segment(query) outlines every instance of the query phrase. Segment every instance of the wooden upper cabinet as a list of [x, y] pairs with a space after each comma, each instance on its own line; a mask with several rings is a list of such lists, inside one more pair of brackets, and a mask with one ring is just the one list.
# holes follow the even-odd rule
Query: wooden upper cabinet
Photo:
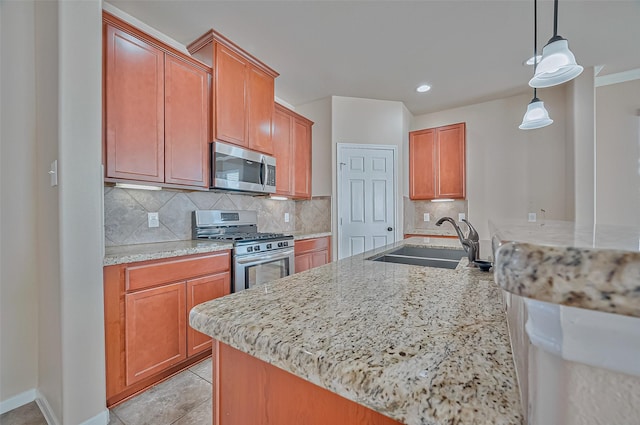
[[186, 47], [194, 57], [212, 66], [215, 78], [213, 92], [214, 99], [213, 122], [214, 139], [269, 154], [273, 154], [272, 131], [272, 124], [274, 109], [274, 95], [275, 79], [279, 74], [222, 35], [212, 29]]
[[276, 194], [290, 197], [293, 193], [293, 168], [294, 164], [292, 136], [291, 117], [286, 111], [277, 105], [274, 112], [273, 125], [273, 153], [276, 159], [277, 170], [276, 171]]
[[311, 199], [311, 124], [306, 120], [302, 120], [296, 117], [294, 120], [293, 132], [294, 152], [295, 156], [294, 183], [294, 197]]
[[216, 61], [214, 67], [215, 83], [215, 106], [214, 127], [215, 139], [242, 146], [248, 147], [248, 141], [245, 134], [247, 120], [245, 83], [246, 77], [246, 63], [242, 57], [224, 46], [215, 43], [215, 55]]
[[466, 198], [466, 180], [465, 123], [461, 123], [441, 127], [410, 132], [409, 143], [409, 177], [410, 199], [419, 200], [441, 199], [445, 198], [462, 199]]
[[209, 143], [209, 74], [204, 70], [196, 68], [176, 57], [167, 54], [165, 64], [165, 181], [169, 183], [207, 187], [209, 186]]
[[435, 198], [436, 179], [435, 168], [435, 129], [430, 129], [411, 132], [409, 139], [409, 151], [410, 199], [431, 199]]
[[247, 129], [248, 135], [248, 145], [250, 149], [268, 153], [273, 153], [272, 131], [272, 124], [274, 109], [274, 79], [264, 72], [257, 68], [250, 66], [247, 71], [248, 115]]
[[105, 66], [106, 176], [114, 178], [159, 182], [164, 182], [164, 52], [120, 29], [105, 24], [104, 38]]
[[105, 180], [161, 183], [161, 185], [200, 189], [209, 187], [209, 163], [208, 154], [210, 138], [210, 67], [178, 51], [108, 13], [103, 11], [104, 91], [104, 142]]
[[466, 194], [465, 145], [465, 124], [461, 123], [443, 127], [437, 128], [437, 151], [438, 183], [437, 192], [440, 198], [445, 198], [464, 199]]
[[273, 144], [277, 167], [276, 176], [276, 194], [301, 199], [311, 199], [311, 157], [312, 129], [313, 122], [279, 104], [275, 104], [275, 108], [273, 124]]

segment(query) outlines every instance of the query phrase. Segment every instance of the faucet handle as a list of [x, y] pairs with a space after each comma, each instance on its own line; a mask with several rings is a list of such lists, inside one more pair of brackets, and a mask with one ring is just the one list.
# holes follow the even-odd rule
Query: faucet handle
[[469, 228], [469, 233], [467, 239], [477, 242], [479, 241], [479, 235], [476, 230], [471, 223], [467, 220], [463, 218], [461, 221], [463, 221]]

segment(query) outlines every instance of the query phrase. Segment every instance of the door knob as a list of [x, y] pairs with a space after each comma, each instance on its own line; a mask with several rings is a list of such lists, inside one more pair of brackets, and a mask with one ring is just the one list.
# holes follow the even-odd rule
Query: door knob
[[387, 230], [387, 231], [391, 231], [394, 229], [392, 227], [388, 227]]

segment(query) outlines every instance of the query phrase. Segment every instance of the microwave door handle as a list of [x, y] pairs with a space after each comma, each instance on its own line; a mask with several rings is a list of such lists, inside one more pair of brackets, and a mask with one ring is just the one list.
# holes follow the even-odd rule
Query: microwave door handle
[[260, 179], [261, 179], [260, 183], [263, 187], [266, 185], [267, 177], [267, 169], [268, 169], [265, 158], [263, 155], [261, 159]]

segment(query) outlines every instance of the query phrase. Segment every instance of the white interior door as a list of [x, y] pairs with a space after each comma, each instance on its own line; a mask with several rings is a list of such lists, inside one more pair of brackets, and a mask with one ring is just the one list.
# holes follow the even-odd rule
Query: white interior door
[[372, 145], [346, 145], [338, 144], [338, 259], [344, 258], [395, 242], [395, 148]]

